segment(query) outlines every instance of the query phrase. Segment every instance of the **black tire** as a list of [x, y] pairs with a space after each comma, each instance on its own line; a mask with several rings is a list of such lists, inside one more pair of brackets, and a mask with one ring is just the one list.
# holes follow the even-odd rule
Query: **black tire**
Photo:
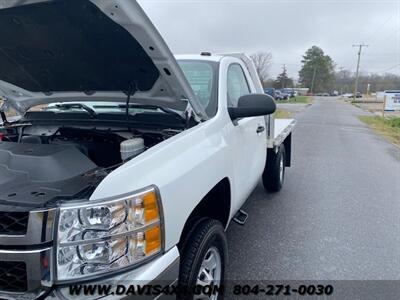
[[[273, 150], [269, 150], [268, 152], [266, 165], [262, 176], [263, 184], [265, 189], [270, 192], [276, 192], [280, 191], [282, 187], [284, 182], [285, 172], [285, 148], [283, 144], [279, 148], [277, 154]], [[282, 177], [281, 174], [281, 166], [282, 168]]]
[[[203, 218], [203, 219], [198, 220], [189, 232], [181, 247], [181, 255], [179, 281], [179, 287], [185, 289], [196, 286], [198, 276], [203, 262], [210, 249], [217, 250], [220, 256], [221, 262], [221, 279], [219, 284], [223, 285], [224, 281], [225, 267], [227, 263], [227, 241], [224, 229], [220, 222], [212, 219]], [[193, 299], [193, 295], [181, 295], [176, 298], [179, 299], [189, 300]], [[222, 300], [224, 295], [218, 294], [218, 300]]]

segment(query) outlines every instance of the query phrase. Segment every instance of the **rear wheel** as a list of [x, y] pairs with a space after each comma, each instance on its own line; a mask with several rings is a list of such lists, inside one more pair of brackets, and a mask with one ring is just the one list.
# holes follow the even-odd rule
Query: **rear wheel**
[[262, 176], [263, 184], [266, 190], [272, 192], [278, 192], [282, 187], [284, 182], [285, 170], [285, 148], [283, 144], [279, 148], [277, 152], [272, 151], [272, 150], [268, 152], [266, 165]]
[[[210, 219], [203, 219], [198, 221], [191, 231], [182, 245], [181, 254], [181, 260], [179, 280], [179, 286], [184, 289], [188, 288], [190, 289], [196, 286], [219, 286], [223, 285], [225, 269], [227, 258], [227, 245], [226, 236], [222, 224], [218, 221]], [[177, 299], [202, 299], [219, 300], [223, 299], [223, 295], [217, 293], [212, 295], [198, 295], [194, 294], [188, 295], [182, 295]]]

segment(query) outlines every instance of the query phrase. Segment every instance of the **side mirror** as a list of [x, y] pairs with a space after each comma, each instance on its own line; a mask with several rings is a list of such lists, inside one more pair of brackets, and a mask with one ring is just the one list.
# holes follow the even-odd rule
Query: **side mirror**
[[268, 115], [274, 113], [276, 110], [276, 105], [274, 100], [271, 96], [264, 94], [248, 94], [250, 95], [245, 95], [239, 98], [237, 107], [228, 108], [229, 115], [233, 121], [238, 118], [242, 118], [260, 116]]

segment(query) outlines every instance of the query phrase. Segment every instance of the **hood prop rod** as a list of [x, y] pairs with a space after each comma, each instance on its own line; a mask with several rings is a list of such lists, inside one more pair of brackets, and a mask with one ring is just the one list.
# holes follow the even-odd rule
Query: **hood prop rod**
[[136, 80], [134, 83], [130, 83], [128, 89], [128, 93], [126, 101], [126, 110], [125, 110], [127, 126], [129, 131], [131, 132], [132, 131], [131, 128], [129, 121], [129, 116], [130, 100], [132, 95], [133, 97], [138, 90]]
[[0, 100], [3, 100], [2, 104], [0, 106], [0, 115], [3, 122], [3, 126], [7, 126], [9, 123], [7, 119], [7, 117], [4, 110], [6, 106], [4, 101], [6, 101], [0, 97]]
[[3, 125], [7, 125], [9, 124], [8, 122], [7, 117], [4, 111], [0, 111], [1, 118], [3, 122]]
[[10, 124], [7, 119], [6, 113], [4, 111], [0, 111], [1, 119], [3, 122], [3, 126], [6, 127]]

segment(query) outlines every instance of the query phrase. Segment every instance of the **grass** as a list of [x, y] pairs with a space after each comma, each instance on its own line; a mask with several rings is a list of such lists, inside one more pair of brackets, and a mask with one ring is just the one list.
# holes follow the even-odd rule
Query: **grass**
[[293, 98], [291, 98], [288, 100], [282, 100], [278, 102], [280, 103], [312, 103], [312, 101], [311, 97], [305, 96], [297, 96]]
[[359, 116], [360, 120], [365, 123], [375, 131], [385, 137], [396, 145], [400, 146], [400, 117], [384, 118], [380, 116]]
[[294, 115], [292, 113], [286, 110], [278, 109], [277, 109], [275, 113], [275, 118], [280, 119], [285, 119], [290, 118]]

